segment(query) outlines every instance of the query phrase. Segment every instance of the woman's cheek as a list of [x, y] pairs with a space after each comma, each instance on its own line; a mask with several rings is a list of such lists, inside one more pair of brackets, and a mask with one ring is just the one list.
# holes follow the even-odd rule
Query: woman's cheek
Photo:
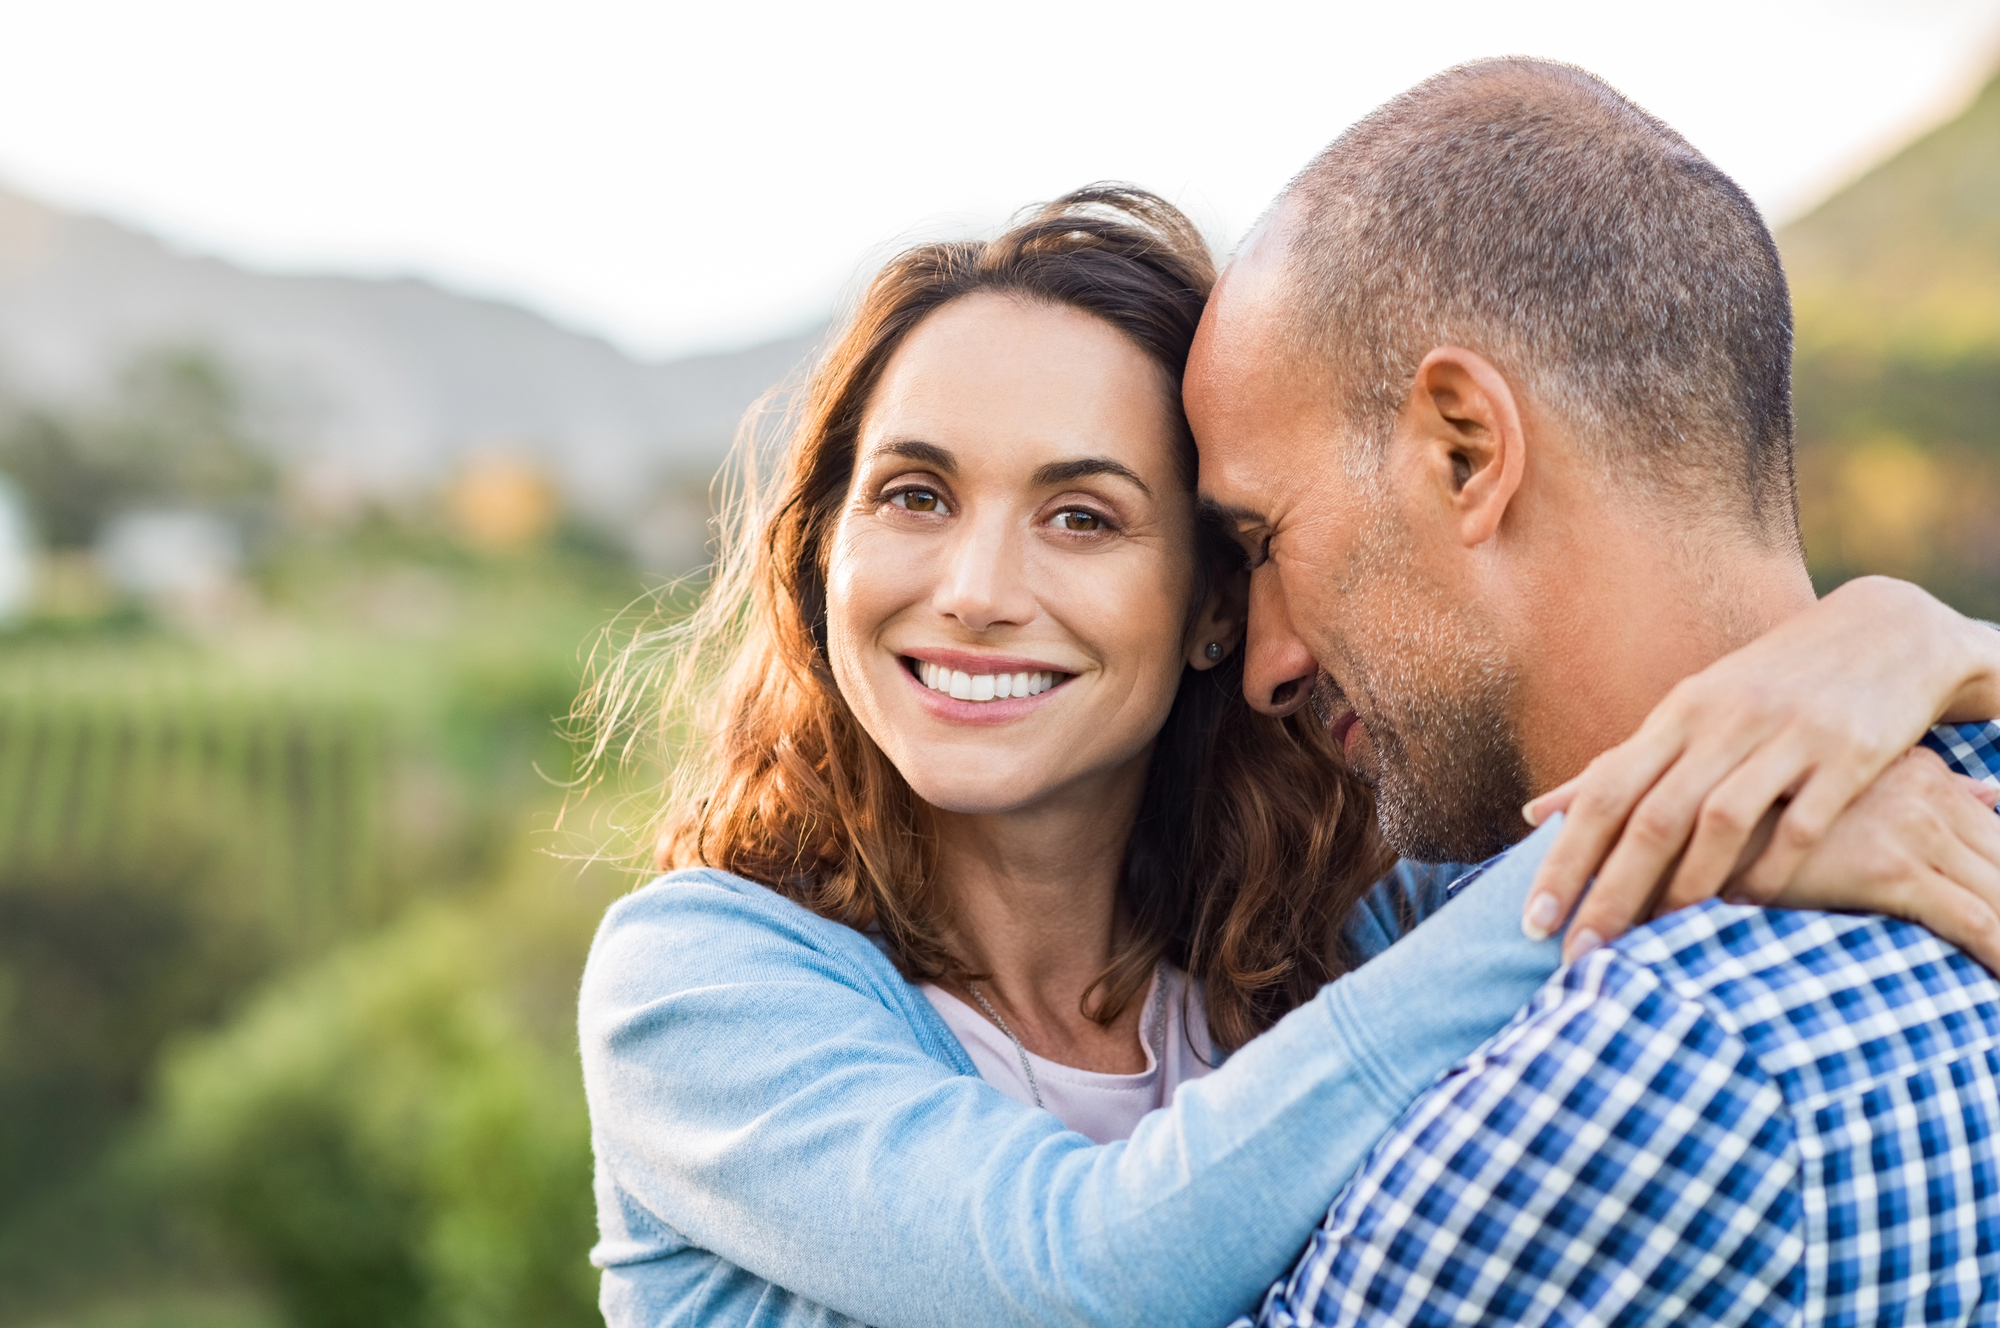
[[1071, 610], [1075, 622], [1096, 624], [1102, 655], [1127, 679], [1128, 697], [1150, 724], [1155, 716], [1162, 724], [1177, 692], [1184, 662], [1181, 658], [1187, 602], [1192, 590], [1192, 571], [1156, 549], [1132, 550], [1136, 556], [1105, 567], [1112, 575], [1073, 578], [1071, 584], [1085, 589]]
[[880, 602], [884, 585], [875, 565], [882, 560], [871, 556], [870, 542], [843, 524], [835, 538], [829, 556], [826, 592], [827, 596], [829, 662], [839, 686], [854, 702], [856, 689], [866, 686], [865, 653], [885, 620]]

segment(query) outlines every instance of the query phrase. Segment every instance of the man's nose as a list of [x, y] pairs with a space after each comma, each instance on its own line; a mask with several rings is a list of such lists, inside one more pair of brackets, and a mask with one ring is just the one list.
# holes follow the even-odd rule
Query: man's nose
[[1288, 715], [1306, 703], [1319, 670], [1316, 658], [1292, 629], [1282, 587], [1274, 569], [1266, 565], [1251, 574], [1243, 683], [1246, 700], [1254, 710], [1274, 716]]
[[1033, 617], [1035, 601], [1027, 582], [1023, 551], [1013, 524], [997, 512], [988, 517], [970, 516], [961, 520], [948, 549], [932, 605], [941, 614], [956, 619], [968, 629], [977, 632], [1005, 623], [1023, 623]]

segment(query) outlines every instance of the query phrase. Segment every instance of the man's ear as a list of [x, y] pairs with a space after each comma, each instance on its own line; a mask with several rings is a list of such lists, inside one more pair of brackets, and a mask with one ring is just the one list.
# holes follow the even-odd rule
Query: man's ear
[[1430, 492], [1444, 503], [1462, 544], [1470, 548], [1494, 537], [1523, 477], [1526, 449], [1519, 403], [1509, 383], [1490, 361], [1473, 351], [1450, 346], [1433, 349], [1420, 364], [1404, 412], [1402, 433], [1417, 449], [1417, 458]]
[[1239, 646], [1247, 618], [1248, 572], [1234, 570], [1215, 578], [1189, 629], [1184, 645], [1184, 654], [1189, 665], [1198, 670], [1211, 669]]

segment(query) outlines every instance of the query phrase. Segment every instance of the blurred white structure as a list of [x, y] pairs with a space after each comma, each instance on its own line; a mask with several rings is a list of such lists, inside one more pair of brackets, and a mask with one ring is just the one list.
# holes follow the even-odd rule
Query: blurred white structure
[[120, 591], [173, 607], [200, 610], [226, 601], [233, 593], [242, 559], [241, 543], [234, 529], [220, 517], [202, 511], [161, 509], [128, 512], [108, 520], [98, 540], [98, 558], [106, 579]]
[[17, 488], [4, 475], [0, 475], [0, 623], [18, 618], [31, 606], [34, 593], [36, 548], [25, 505]]

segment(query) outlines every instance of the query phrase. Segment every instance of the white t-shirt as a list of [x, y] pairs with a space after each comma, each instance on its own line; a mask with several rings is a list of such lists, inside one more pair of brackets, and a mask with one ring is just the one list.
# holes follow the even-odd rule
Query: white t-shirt
[[[1178, 969], [1162, 964], [1143, 998], [1140, 1033], [1147, 1060], [1146, 1069], [1133, 1075], [1085, 1071], [1027, 1053], [1044, 1106], [1069, 1128], [1100, 1144], [1128, 1138], [1146, 1112], [1169, 1105], [1180, 1084], [1207, 1074], [1215, 1061], [1200, 990]], [[982, 1079], [1023, 1104], [1035, 1104], [1014, 1043], [982, 1012], [932, 983], [920, 988], [967, 1052]]]

